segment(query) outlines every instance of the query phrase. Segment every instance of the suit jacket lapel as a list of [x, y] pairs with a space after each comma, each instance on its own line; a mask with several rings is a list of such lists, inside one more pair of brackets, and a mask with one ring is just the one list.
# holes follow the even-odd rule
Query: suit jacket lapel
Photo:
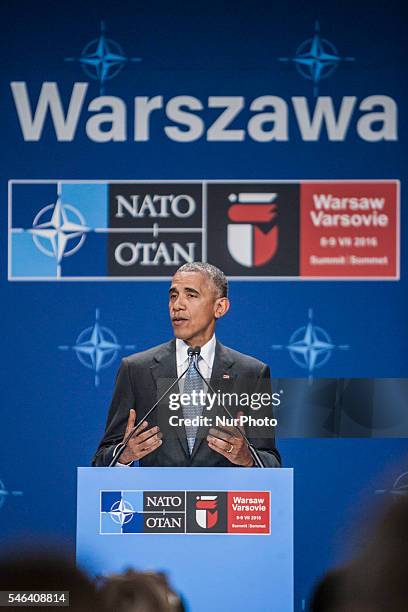
[[[222, 376], [226, 373], [229, 377], [228, 381], [229, 385], [234, 377], [234, 373], [232, 368], [234, 361], [230, 351], [229, 351], [220, 343], [216, 340], [215, 354], [210, 383], [216, 392], [219, 390], [222, 393], [227, 381]], [[193, 459], [198, 450], [205, 439], [209, 428], [205, 426], [201, 426], [198, 430], [191, 457]], [[205, 415], [206, 408], [202, 414]], [[208, 388], [208, 392], [211, 393], [211, 392]]]
[[[151, 372], [156, 384], [157, 392], [157, 399], [162, 395], [171, 383], [171, 382], [177, 378], [177, 371], [175, 345], [175, 339], [173, 339], [155, 354], [151, 368]], [[175, 432], [183, 450], [188, 458], [190, 455], [188, 449], [184, 427], [175, 427]], [[158, 407], [158, 410], [163, 410], [168, 403], [167, 400], [165, 403]], [[178, 386], [172, 390], [173, 394], [179, 392]]]

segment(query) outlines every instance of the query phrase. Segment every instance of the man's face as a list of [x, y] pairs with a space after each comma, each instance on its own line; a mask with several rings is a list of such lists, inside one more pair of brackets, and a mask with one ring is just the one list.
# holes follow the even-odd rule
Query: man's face
[[169, 310], [175, 337], [183, 340], [192, 346], [198, 345], [202, 346], [213, 336], [216, 319], [222, 316], [228, 309], [229, 304], [227, 298], [217, 298], [214, 285], [206, 275], [200, 272], [177, 272], [173, 278], [169, 294]]

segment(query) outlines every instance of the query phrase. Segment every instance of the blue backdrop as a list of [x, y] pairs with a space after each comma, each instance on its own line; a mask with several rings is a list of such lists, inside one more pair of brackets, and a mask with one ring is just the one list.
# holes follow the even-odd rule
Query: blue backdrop
[[[4, 539], [57, 537], [73, 548], [75, 524], [75, 466], [88, 465], [101, 435], [120, 357], [162, 342], [172, 336], [167, 314], [167, 280], [39, 281], [13, 278], [9, 257], [22, 264], [59, 259], [50, 240], [48, 255], [33, 247], [33, 230], [47, 219], [33, 219], [41, 211], [32, 204], [30, 192], [18, 203], [8, 192], [8, 180], [158, 180], [336, 180], [401, 180], [400, 279], [358, 280], [232, 280], [230, 285], [232, 309], [216, 333], [223, 343], [268, 362], [276, 378], [408, 377], [405, 178], [406, 174], [406, 35], [399, 2], [343, 3], [341, 7], [321, 2], [182, 3], [68, 2], [22, 1], [2, 7], [0, 110], [2, 162], [0, 166], [1, 224], [2, 441], [0, 447], [0, 517]], [[296, 609], [301, 609], [316, 576], [338, 558], [358, 509], [393, 493], [395, 480], [404, 471], [408, 444], [405, 439], [292, 439], [279, 442], [285, 465], [295, 467], [295, 519]], [[340, 136], [323, 125], [312, 140], [305, 138], [305, 114], [296, 115], [293, 98], [303, 98], [312, 116], [316, 104], [332, 104], [338, 118], [345, 97], [354, 98], [353, 109]], [[281, 137], [260, 143], [248, 125], [255, 112], [249, 105], [262, 95], [279, 97]], [[239, 97], [242, 108], [227, 128], [241, 131], [240, 140], [210, 139], [208, 130], [221, 111], [208, 101], [210, 97]], [[179, 126], [181, 134], [192, 133], [166, 104], [178, 96], [190, 96], [199, 107], [188, 112], [201, 119], [201, 135], [188, 142], [175, 141], [164, 127]], [[316, 361], [299, 363], [289, 346], [305, 334], [309, 324], [327, 347]], [[143, 135], [142, 98], [163, 97], [163, 108], [150, 113], [150, 132]], [[100, 112], [111, 112], [116, 107], [115, 141], [98, 142], [112, 127], [111, 118], [97, 128], [88, 121]], [[78, 348], [93, 338], [113, 343], [101, 361]], [[88, 250], [72, 254], [86, 271], [93, 270], [97, 247], [88, 235]], [[53, 115], [39, 102], [46, 83], [54, 83]], [[55, 100], [59, 97], [65, 117], [69, 108], [76, 117], [63, 133]], [[82, 106], [71, 107], [74, 84], [87, 83]], [[381, 114], [366, 131], [360, 119], [373, 111]], [[387, 254], [398, 247], [398, 239], [379, 245]], [[26, 251], [15, 248], [22, 225]], [[44, 207], [56, 201], [44, 198]]]

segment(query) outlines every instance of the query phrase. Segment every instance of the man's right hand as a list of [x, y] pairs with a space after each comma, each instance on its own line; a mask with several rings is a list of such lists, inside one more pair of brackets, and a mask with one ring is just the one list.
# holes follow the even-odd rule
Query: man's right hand
[[[148, 422], [144, 421], [140, 426], [137, 431], [129, 441], [123, 453], [120, 458], [119, 462], [123, 464], [138, 460], [149, 454], [158, 448], [162, 443], [162, 435], [158, 426], [148, 429]], [[136, 413], [134, 409], [131, 409], [129, 415], [128, 421], [125, 433], [124, 438], [128, 435], [135, 425], [136, 419]]]

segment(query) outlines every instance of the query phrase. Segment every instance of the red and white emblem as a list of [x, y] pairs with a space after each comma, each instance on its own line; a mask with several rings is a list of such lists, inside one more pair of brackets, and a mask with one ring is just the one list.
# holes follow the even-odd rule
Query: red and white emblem
[[230, 194], [229, 200], [234, 203], [228, 210], [229, 221], [235, 222], [227, 225], [227, 239], [228, 249], [232, 257], [239, 263], [247, 267], [261, 266], [270, 261], [275, 254], [278, 246], [278, 226], [274, 225], [269, 231], [264, 232], [254, 223], [270, 223], [277, 217], [277, 206], [273, 203], [277, 196], [277, 193], [240, 193], [238, 194]]
[[209, 529], [215, 526], [218, 520], [217, 499], [217, 495], [203, 495], [197, 496], [196, 507], [196, 521], [198, 525], [204, 529]]

